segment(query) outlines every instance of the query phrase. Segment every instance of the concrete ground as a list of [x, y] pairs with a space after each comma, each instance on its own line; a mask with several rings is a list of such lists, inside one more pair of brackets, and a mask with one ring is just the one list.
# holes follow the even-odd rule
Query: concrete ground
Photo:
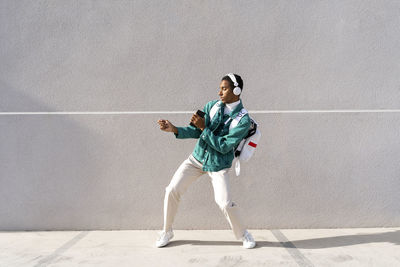
[[400, 266], [400, 228], [301, 229], [250, 230], [258, 244], [254, 249], [243, 249], [241, 241], [235, 240], [231, 230], [174, 230], [175, 237], [165, 248], [156, 248], [155, 243], [159, 230], [80, 231], [0, 231], [0, 267], [23, 266], [144, 266], [148, 267], [169, 266], [173, 267], [188, 266], [319, 266], [327, 267], [332, 266]]

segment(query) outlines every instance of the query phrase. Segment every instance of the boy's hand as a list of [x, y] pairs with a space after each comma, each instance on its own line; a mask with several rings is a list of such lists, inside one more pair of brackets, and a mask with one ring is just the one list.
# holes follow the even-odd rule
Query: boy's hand
[[167, 132], [173, 132], [177, 134], [178, 134], [178, 131], [176, 127], [171, 123], [167, 120], [160, 119], [159, 121], [158, 119], [158, 124], [160, 125], [160, 129]]
[[203, 131], [205, 127], [205, 119], [201, 117], [195, 113], [195, 115], [194, 113], [190, 121], [191, 122], [195, 125], [195, 126]]

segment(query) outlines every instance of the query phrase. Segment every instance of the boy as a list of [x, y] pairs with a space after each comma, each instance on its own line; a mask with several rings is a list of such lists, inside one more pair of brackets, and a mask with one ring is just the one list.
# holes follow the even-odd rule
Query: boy
[[[191, 123], [196, 126], [181, 127], [177, 127], [167, 120], [160, 119], [158, 122], [161, 130], [168, 132], [173, 132], [176, 138], [180, 139], [189, 138], [198, 138], [197, 143], [191, 155], [178, 168], [166, 189], [164, 201], [164, 226], [156, 243], [156, 247], [162, 247], [168, 244], [173, 237], [172, 223], [173, 223], [181, 197], [186, 191], [189, 185], [197, 179], [203, 174], [207, 173], [211, 179], [214, 191], [214, 197], [216, 202], [224, 214], [230, 225], [236, 238], [243, 241], [243, 248], [254, 248], [256, 244], [252, 236], [244, 227], [239, 215], [238, 206], [231, 199], [229, 188], [229, 173], [234, 157], [234, 150], [243, 138], [247, 136], [250, 125], [250, 119], [247, 113], [244, 115], [236, 126], [229, 130], [230, 123], [234, 120], [243, 107], [240, 95], [243, 89], [243, 81], [240, 76], [232, 73], [228, 73], [221, 80], [219, 93], [220, 101], [214, 100], [207, 103], [203, 108], [204, 118], [196, 114], [192, 114]], [[218, 110], [210, 121], [210, 112], [215, 103], [218, 105]]]

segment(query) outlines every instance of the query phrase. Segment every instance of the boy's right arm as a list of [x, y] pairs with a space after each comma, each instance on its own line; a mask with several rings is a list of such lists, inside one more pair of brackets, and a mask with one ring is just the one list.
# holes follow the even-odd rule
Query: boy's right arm
[[178, 130], [175, 132], [174, 133], [175, 137], [179, 139], [194, 138], [199, 138], [200, 135], [202, 131], [196, 127], [189, 125], [191, 126], [185, 127], [174, 127]]

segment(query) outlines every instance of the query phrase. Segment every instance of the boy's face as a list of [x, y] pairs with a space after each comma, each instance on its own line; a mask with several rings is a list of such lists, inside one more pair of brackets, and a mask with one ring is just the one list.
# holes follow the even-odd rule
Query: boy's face
[[229, 82], [225, 80], [222, 80], [220, 84], [220, 89], [218, 95], [219, 95], [222, 102], [225, 103], [231, 103], [235, 102], [239, 100], [239, 96], [234, 95], [233, 92], [233, 88], [231, 88]]

